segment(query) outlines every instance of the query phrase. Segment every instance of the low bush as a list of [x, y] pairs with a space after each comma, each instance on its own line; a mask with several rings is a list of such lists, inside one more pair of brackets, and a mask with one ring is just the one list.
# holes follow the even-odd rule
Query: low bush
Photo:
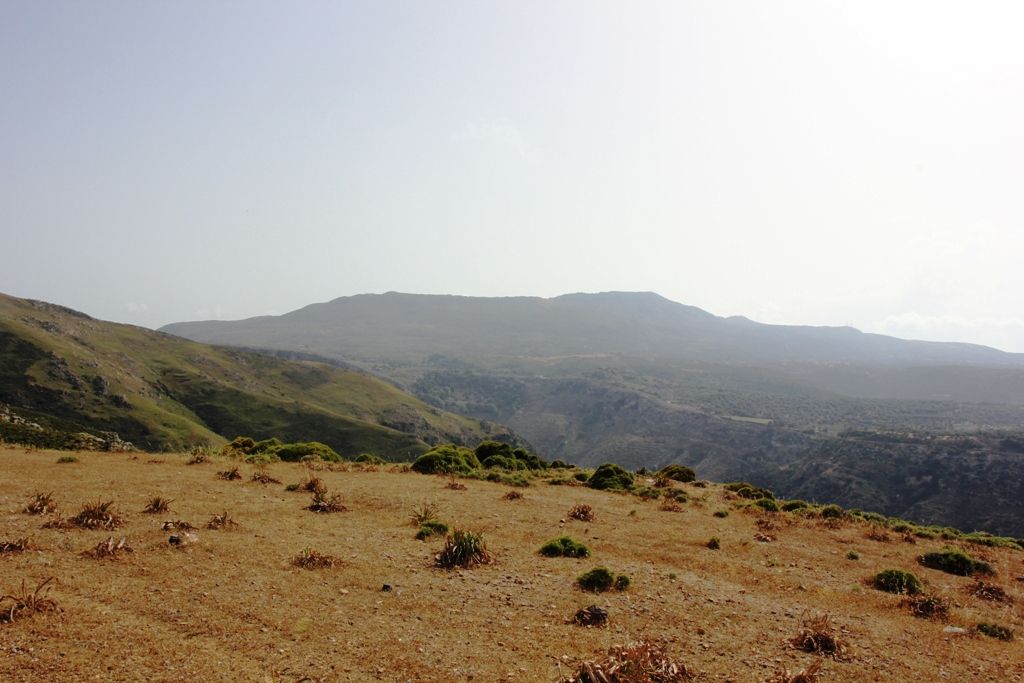
[[434, 536], [443, 536], [448, 533], [449, 529], [448, 525], [436, 519], [428, 519], [421, 523], [415, 536], [416, 540], [425, 540]]
[[638, 487], [633, 490], [633, 494], [645, 500], [655, 500], [661, 497], [661, 490], [652, 487], [642, 486], [643, 487]]
[[75, 463], [80, 462], [78, 458], [74, 456], [60, 456], [56, 462], [59, 464], [64, 464]]
[[505, 493], [502, 498], [509, 501], [521, 500], [525, 497], [522, 492], [514, 490]]
[[846, 555], [847, 559], [856, 561], [860, 559], [860, 556], [858, 552], [854, 550], [850, 550]]
[[612, 463], [606, 463], [599, 466], [595, 472], [587, 479], [587, 486], [600, 490], [627, 491], [632, 489], [634, 485], [634, 475], [616, 464]]
[[31, 538], [23, 537], [10, 541], [0, 541], [0, 555], [20, 553], [25, 551], [38, 549], [38, 547]]
[[844, 517], [845, 515], [843, 508], [835, 504], [830, 504], [820, 507], [819, 514], [822, 518], [829, 519], [839, 519]]
[[1015, 638], [1013, 630], [1003, 626], [992, 623], [983, 622], [977, 624], [976, 628], [978, 632], [989, 637], [1004, 641], [1011, 641]]
[[308, 510], [317, 513], [328, 513], [343, 512], [349, 509], [342, 503], [340, 494], [332, 494], [329, 497], [326, 490], [318, 490], [313, 493], [310, 505], [305, 508]]
[[240, 525], [230, 516], [229, 512], [225, 510], [220, 514], [213, 515], [206, 525], [206, 528], [212, 530], [217, 530], [238, 528]]
[[159, 514], [168, 512], [170, 503], [174, 500], [164, 498], [159, 496], [156, 496], [149, 501], [142, 512], [148, 514]]
[[242, 477], [238, 467], [234, 467], [228, 470], [217, 472], [217, 477], [223, 480], [231, 481], [236, 480], [240, 480]]
[[797, 499], [785, 501], [780, 506], [781, 511], [792, 512], [808, 508], [809, 504], [805, 501]]
[[35, 493], [22, 511], [26, 514], [35, 515], [52, 514], [58, 511], [57, 505], [53, 500], [52, 493]]
[[565, 536], [549, 541], [540, 548], [538, 553], [546, 557], [561, 557], [584, 558], [590, 556], [590, 551], [584, 544], [580, 543], [569, 537]]
[[713, 517], [720, 518], [725, 518], [729, 516], [729, 511], [725, 510], [718, 510], [713, 513]]
[[84, 505], [80, 512], [68, 521], [71, 526], [87, 529], [103, 529], [110, 530], [118, 528], [125, 524], [125, 520], [118, 511], [114, 508], [113, 501], [99, 502]]
[[421, 455], [411, 464], [411, 469], [422, 474], [465, 474], [480, 468], [480, 463], [472, 450], [452, 444], [442, 444]]
[[947, 619], [949, 614], [949, 605], [945, 600], [937, 596], [917, 595], [904, 599], [900, 604], [909, 609], [912, 615], [919, 618], [932, 618], [942, 620]]
[[1011, 604], [1015, 601], [1002, 587], [979, 580], [967, 588], [968, 593], [982, 600], [1007, 604]]
[[920, 594], [923, 590], [923, 584], [916, 576], [909, 572], [896, 569], [887, 569], [875, 575], [873, 579], [873, 584], [876, 589], [892, 593], [914, 595]]
[[609, 649], [607, 658], [602, 661], [582, 661], [575, 672], [567, 678], [560, 679], [559, 683], [683, 683], [694, 679], [697, 675], [681, 661], [671, 658], [661, 645], [645, 641], [623, 646], [616, 646]]
[[596, 514], [591, 506], [586, 504], [576, 504], [567, 513], [570, 518], [586, 522], [592, 522], [596, 520]]
[[282, 482], [278, 479], [274, 478], [265, 467], [258, 467], [253, 473], [251, 479], [253, 481], [262, 484], [281, 484]]
[[598, 566], [577, 577], [576, 583], [582, 590], [592, 592], [605, 592], [614, 588], [621, 591], [627, 589], [630, 583], [629, 577], [625, 575], [617, 575], [613, 573], [605, 567]]
[[314, 569], [331, 568], [340, 563], [340, 559], [336, 557], [307, 547], [291, 561], [293, 565], [304, 569]]
[[707, 542], [706, 547], [712, 550], [716, 550], [720, 549], [720, 541], [718, 537], [711, 537], [709, 541]]
[[328, 462], [339, 462], [344, 459], [329, 446], [320, 442], [313, 441], [282, 444], [267, 449], [266, 453], [274, 455], [284, 461], [291, 462], [301, 462], [305, 457], [313, 456]]
[[830, 617], [824, 614], [817, 617], [804, 618], [801, 631], [789, 642], [796, 648], [805, 652], [827, 656], [840, 660], [847, 650], [845, 643], [839, 639], [830, 622]]
[[692, 482], [696, 479], [694, 470], [686, 466], [678, 464], [671, 464], [664, 467], [657, 472], [657, 476], [685, 483]]
[[590, 605], [588, 607], [578, 610], [573, 617], [572, 622], [580, 626], [589, 627], [595, 627], [606, 626], [608, 619], [608, 611], [596, 605]]
[[976, 574], [990, 575], [995, 573], [990, 565], [982, 561], [976, 560], [963, 552], [952, 550], [944, 550], [942, 551], [926, 553], [918, 558], [918, 562], [923, 566], [959, 576], [970, 576]]
[[780, 512], [780, 507], [775, 500], [768, 498], [759, 498], [754, 501], [754, 505], [767, 512]]
[[739, 497], [755, 500], [761, 498], [766, 498], [775, 499], [774, 493], [768, 489], [757, 487], [745, 482], [732, 482], [724, 485], [723, 489], [736, 493]]
[[458, 529], [446, 538], [445, 545], [439, 554], [435, 556], [435, 562], [438, 566], [446, 569], [463, 568], [469, 568], [492, 563], [494, 559], [491, 553], [487, 550], [482, 534]]
[[357, 463], [377, 465], [382, 465], [386, 463], [384, 459], [374, 454], [368, 453], [360, 453], [353, 461]]

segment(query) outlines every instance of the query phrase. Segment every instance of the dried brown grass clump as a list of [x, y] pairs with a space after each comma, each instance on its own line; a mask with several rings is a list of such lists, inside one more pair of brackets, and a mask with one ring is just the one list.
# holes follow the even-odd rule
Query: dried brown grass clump
[[145, 507], [142, 512], [146, 514], [158, 514], [168, 512], [170, 503], [174, 500], [158, 496], [151, 499]]
[[949, 605], [945, 600], [937, 596], [921, 595], [916, 595], [904, 599], [901, 603], [901, 606], [908, 608], [912, 615], [919, 618], [932, 619], [937, 619], [943, 621], [947, 620], [949, 615]]
[[331, 555], [322, 553], [310, 548], [305, 548], [300, 554], [293, 559], [292, 564], [303, 569], [314, 569], [331, 568], [340, 563], [340, 559]]
[[113, 506], [113, 501], [98, 501], [94, 503], [85, 504], [79, 513], [66, 521], [72, 526], [85, 529], [100, 529], [111, 530], [119, 528], [125, 524], [125, 520]]
[[115, 558], [126, 553], [132, 553], [133, 549], [128, 544], [125, 537], [115, 543], [112, 536], [107, 539], [99, 543], [93, 548], [82, 553], [84, 555], [97, 559], [108, 558], [106, 557]]
[[754, 540], [758, 542], [764, 543], [768, 543], [776, 541], [777, 537], [771, 534], [760, 532], [754, 534]]
[[252, 481], [262, 484], [282, 484], [280, 480], [273, 477], [266, 468], [258, 468], [252, 475]]
[[608, 616], [607, 610], [596, 605], [591, 605], [576, 612], [572, 619], [572, 623], [585, 627], [598, 627], [607, 626]]
[[623, 646], [615, 646], [609, 649], [607, 658], [603, 661], [586, 661], [581, 663], [576, 673], [570, 677], [561, 679], [559, 683], [675, 683], [693, 680], [697, 675], [682, 662], [671, 658], [660, 645], [645, 641]]
[[203, 452], [194, 452], [186, 462], [186, 465], [194, 465], [208, 463], [210, 460], [209, 456]]
[[38, 584], [34, 590], [29, 591], [23, 579], [19, 592], [0, 596], [0, 623], [11, 623], [21, 616], [31, 616], [38, 613], [53, 612], [61, 611], [56, 601], [47, 597], [53, 577], [49, 577]]
[[846, 644], [838, 638], [827, 614], [803, 619], [802, 631], [789, 641], [795, 647], [805, 652], [828, 656], [840, 660], [845, 654], [847, 650]]
[[0, 541], [0, 555], [7, 554], [21, 553], [26, 551], [38, 549], [38, 547], [31, 538], [24, 537], [10, 541]]
[[57, 504], [53, 501], [52, 493], [36, 493], [23, 510], [25, 514], [36, 515], [54, 514], [58, 512]]
[[299, 488], [304, 491], [313, 493], [326, 491], [326, 486], [319, 477], [309, 475], [306, 480]]
[[242, 477], [238, 467], [234, 467], [228, 470], [217, 472], [217, 477], [223, 480], [231, 481], [234, 480], [240, 480]]
[[967, 587], [967, 591], [972, 595], [983, 600], [1007, 604], [1012, 604], [1014, 600], [1003, 588], [997, 585], [978, 580], [974, 583]]
[[684, 507], [678, 503], [670, 499], [666, 498], [661, 503], [659, 506], [659, 510], [669, 512], [682, 512], [684, 509]]
[[596, 519], [596, 515], [591, 505], [583, 504], [576, 504], [569, 510], [568, 515], [570, 518], [586, 522], [594, 522]]
[[446, 489], [462, 491], [468, 489], [465, 485], [457, 481], [454, 476], [451, 476], [448, 481], [446, 485]]
[[437, 504], [429, 501], [423, 501], [417, 506], [413, 508], [410, 517], [410, 525], [418, 527], [425, 523], [437, 519], [437, 515], [439, 510]]
[[349, 510], [346, 506], [342, 504], [340, 494], [333, 494], [328, 497], [326, 490], [320, 490], [313, 493], [311, 504], [305, 509], [318, 513], [328, 513], [343, 512]]
[[214, 514], [207, 523], [206, 529], [217, 530], [238, 528], [240, 525], [230, 516], [229, 512], [225, 510], [220, 514]]
[[761, 516], [755, 520], [755, 526], [761, 531], [766, 532], [775, 531], [779, 528], [775, 521], [768, 517]]
[[509, 501], [521, 500], [525, 497], [520, 491], [512, 490], [507, 492], [503, 495], [503, 499]]
[[820, 659], [813, 662], [802, 670], [792, 674], [785, 667], [778, 673], [765, 683], [816, 683], [823, 667], [823, 663]]
[[891, 536], [878, 525], [872, 525], [868, 532], [865, 534], [865, 538], [875, 541], [887, 543], [891, 541]]
[[163, 523], [161, 527], [162, 531], [191, 531], [197, 529], [191, 523], [181, 520], [168, 520]]

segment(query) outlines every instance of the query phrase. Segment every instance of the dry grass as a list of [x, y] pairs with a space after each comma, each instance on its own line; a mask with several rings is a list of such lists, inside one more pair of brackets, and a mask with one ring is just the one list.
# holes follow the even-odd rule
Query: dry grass
[[418, 527], [427, 522], [437, 519], [439, 508], [436, 503], [428, 501], [424, 501], [413, 508], [409, 520], [411, 525]]
[[845, 643], [838, 638], [831, 623], [830, 616], [825, 614], [812, 617], [805, 617], [800, 632], [789, 641], [794, 647], [802, 651], [831, 657], [835, 659], [843, 659], [848, 649]]
[[879, 526], [873, 523], [865, 535], [865, 538], [878, 542], [888, 543], [892, 540], [891, 536]]
[[501, 497], [505, 500], [509, 501], [524, 500], [524, 495], [522, 492], [515, 490], [509, 490]]
[[60, 608], [56, 601], [47, 596], [54, 578], [50, 577], [41, 581], [32, 591], [28, 590], [24, 581], [22, 579], [20, 590], [14, 593], [0, 596], [0, 623], [12, 623], [17, 619], [31, 616], [38, 613], [59, 612]]
[[662, 511], [669, 512], [680, 512], [684, 511], [684, 507], [678, 503], [670, 499], [665, 498], [660, 504], [658, 509]]
[[331, 568], [340, 563], [340, 559], [334, 556], [320, 552], [310, 548], [305, 548], [301, 553], [292, 560], [292, 564], [303, 569], [316, 569]]
[[256, 469], [252, 475], [251, 480], [258, 483], [266, 485], [269, 484], [282, 484], [281, 480], [273, 477], [265, 467], [261, 467]]
[[944, 621], [948, 620], [950, 608], [948, 603], [941, 597], [929, 595], [916, 595], [908, 597], [901, 601], [901, 605], [909, 610], [912, 615], [919, 618], [934, 619]]
[[206, 525], [206, 529], [215, 530], [236, 529], [240, 527], [240, 524], [233, 519], [228, 511], [224, 510], [222, 513], [213, 515]]
[[326, 489], [313, 492], [311, 503], [305, 509], [317, 513], [332, 513], [348, 511], [348, 508], [342, 503], [340, 494], [332, 494], [328, 496]]
[[560, 683], [675, 683], [693, 680], [697, 675], [681, 661], [670, 657], [662, 645], [645, 641], [623, 646], [615, 646], [609, 649], [607, 658], [600, 661], [586, 661], [581, 663], [573, 676], [561, 679]]
[[217, 478], [228, 481], [241, 480], [242, 476], [240, 472], [238, 467], [230, 468], [232, 469], [217, 472]]
[[568, 512], [568, 517], [579, 521], [590, 522], [594, 522], [596, 519], [596, 514], [590, 504], [575, 504]]
[[95, 530], [101, 529], [106, 530], [111, 530], [119, 528], [125, 525], [125, 519], [116, 509], [112, 501], [96, 501], [98, 502], [85, 504], [78, 514], [66, 521], [72, 527]]
[[210, 462], [210, 458], [206, 453], [202, 452], [194, 452], [188, 459], [186, 462], [186, 465], [191, 465], [204, 464]]
[[144, 508], [142, 512], [146, 514], [160, 514], [168, 512], [170, 509], [170, 504], [173, 500], [158, 496], [151, 499]]
[[820, 659], [814, 661], [806, 667], [795, 673], [790, 673], [788, 669], [783, 666], [782, 670], [765, 683], [816, 683], [823, 667], [823, 663]]
[[23, 510], [26, 514], [34, 515], [57, 514], [58, 508], [52, 497], [52, 492], [50, 493], [35, 493]]
[[0, 541], [0, 555], [8, 554], [21, 553], [26, 551], [39, 549], [38, 547], [30, 537], [23, 537], [10, 541]]
[[991, 602], [1006, 604], [1013, 604], [1013, 599], [1001, 586], [978, 580], [966, 588], [967, 592], [977, 598]]
[[83, 555], [97, 559], [108, 558], [116, 558], [123, 554], [133, 553], [133, 549], [128, 544], [126, 538], [122, 537], [119, 541], [115, 542], [112, 537], [108, 537], [106, 540], [99, 543], [93, 548], [83, 552]]

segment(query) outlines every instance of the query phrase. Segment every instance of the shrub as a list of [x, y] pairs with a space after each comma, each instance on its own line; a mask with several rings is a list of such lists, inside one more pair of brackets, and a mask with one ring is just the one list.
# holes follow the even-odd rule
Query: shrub
[[568, 512], [568, 517], [581, 521], [588, 522], [592, 522], [596, 520], [596, 515], [591, 505], [583, 504], [575, 504]]
[[282, 482], [272, 476], [266, 468], [261, 466], [256, 469], [252, 475], [251, 480], [258, 483], [266, 485], [267, 484], [281, 484]]
[[672, 659], [660, 645], [645, 641], [625, 646], [616, 646], [609, 649], [607, 658], [603, 661], [587, 661], [580, 663], [577, 672], [568, 678], [561, 679], [558, 683], [683, 683], [697, 677], [682, 661]]
[[42, 580], [33, 591], [27, 590], [24, 580], [22, 581], [20, 591], [10, 594], [0, 595], [0, 623], [10, 623], [22, 616], [31, 616], [37, 613], [52, 612], [58, 612], [62, 611], [55, 600], [47, 597], [53, 577]]
[[978, 624], [976, 628], [981, 634], [1004, 641], [1012, 641], [1014, 637], [1014, 632], [1009, 628], [996, 624], [983, 622]]
[[191, 450], [190, 456], [186, 462], [186, 465], [194, 465], [206, 463], [210, 461], [209, 452], [207, 448], [203, 447], [196, 447]]
[[164, 513], [169, 511], [169, 505], [173, 500], [158, 496], [151, 499], [150, 500], [145, 507], [142, 512], [148, 514], [155, 514]]
[[840, 659], [846, 651], [846, 645], [837, 636], [830, 623], [830, 617], [824, 614], [816, 617], [804, 619], [801, 631], [795, 637], [790, 640], [791, 644], [798, 649], [809, 653], [813, 653]]
[[971, 595], [984, 600], [1009, 604], [1013, 604], [1013, 599], [1002, 587], [979, 580], [966, 589]]
[[900, 605], [908, 608], [913, 616], [920, 618], [933, 618], [944, 620], [948, 617], [949, 611], [949, 606], [947, 602], [941, 598], [936, 596], [917, 595], [903, 600]]
[[427, 522], [436, 518], [438, 511], [438, 505], [429, 501], [422, 501], [420, 504], [412, 509], [410, 517], [410, 523], [414, 526], [419, 526]]
[[992, 567], [985, 562], [979, 561], [962, 552], [951, 550], [942, 550], [944, 551], [926, 553], [918, 558], [919, 563], [926, 567], [961, 576], [969, 576], [975, 574], [981, 574], [990, 575], [995, 573]]
[[590, 551], [584, 544], [580, 543], [569, 537], [565, 536], [549, 541], [540, 548], [538, 553], [546, 557], [563, 557], [584, 558], [590, 556]]
[[608, 616], [608, 611], [596, 605], [591, 605], [576, 612], [572, 620], [575, 624], [586, 627], [603, 626], [607, 624]]
[[768, 489], [757, 487], [745, 482], [732, 482], [724, 485], [723, 488], [727, 490], [736, 493], [739, 497], [755, 500], [759, 498], [775, 498], [774, 493]]
[[592, 476], [587, 480], [587, 485], [591, 488], [602, 490], [629, 490], [633, 488], [634, 484], [634, 475], [613, 463], [606, 463], [599, 466]]
[[629, 577], [625, 575], [616, 575], [603, 566], [598, 566], [584, 573], [577, 578], [577, 584], [582, 590], [592, 592], [606, 592], [614, 587], [617, 590], [624, 590], [629, 587], [630, 582]]
[[726, 510], [718, 510], [713, 513], [713, 517], [720, 518], [725, 518], [729, 516], [729, 512]]
[[768, 512], [777, 512], [781, 509], [775, 500], [768, 498], [760, 498], [754, 501], [754, 505]]
[[706, 547], [712, 550], [716, 550], [720, 549], [720, 541], [718, 537], [711, 537], [709, 541], [707, 542]]
[[480, 468], [480, 463], [473, 451], [467, 448], [456, 446], [452, 444], [442, 444], [423, 454], [412, 463], [411, 469], [422, 474], [465, 474]]
[[221, 479], [229, 481], [236, 480], [240, 480], [242, 477], [238, 467], [234, 467], [228, 470], [217, 472], [217, 477]]
[[418, 540], [425, 540], [433, 536], [442, 536], [448, 533], [449, 528], [447, 524], [435, 519], [428, 519], [421, 523], [415, 537]]
[[307, 510], [318, 513], [328, 513], [343, 512], [349, 509], [342, 504], [340, 494], [333, 494], [328, 497], [326, 490], [318, 490], [313, 493], [310, 505], [306, 507]]
[[683, 506], [676, 502], [670, 499], [666, 498], [659, 506], [659, 510], [663, 511], [672, 512], [681, 512], [684, 510]]
[[838, 519], [845, 516], [844, 510], [839, 505], [833, 504], [823, 506], [819, 511], [819, 515], [823, 518], [830, 519]]
[[580, 482], [585, 483], [590, 479], [590, 475], [585, 472], [577, 472], [573, 475], [573, 479]]
[[0, 555], [19, 553], [38, 548], [31, 538], [24, 537], [11, 541], [0, 541]]
[[860, 557], [858, 552], [854, 550], [849, 550], [846, 556], [848, 560], [859, 560]]
[[991, 547], [1001, 547], [1016, 550], [1024, 550], [1024, 546], [1020, 540], [1008, 537], [995, 536], [984, 532], [973, 532], [968, 534], [964, 534], [959, 537], [969, 543]]
[[486, 547], [482, 534], [463, 530], [455, 530], [453, 534], [447, 537], [444, 548], [435, 558], [436, 563], [439, 567], [450, 569], [459, 567], [470, 568], [480, 565], [493, 563], [493, 557]]
[[325, 461], [334, 462], [343, 461], [342, 457], [329, 446], [320, 442], [312, 441], [283, 444], [269, 449], [265, 453], [274, 455], [284, 461], [291, 462], [298, 462], [309, 456], [313, 456]]
[[69, 520], [70, 525], [86, 529], [106, 529], [110, 530], [118, 528], [124, 525], [125, 521], [118, 511], [113, 507], [113, 501], [99, 502], [84, 505], [81, 511]]
[[340, 563], [340, 559], [331, 555], [322, 553], [310, 548], [306, 548], [292, 560], [292, 564], [303, 569], [312, 569], [331, 568]]
[[80, 462], [78, 458], [74, 456], [61, 456], [56, 462], [59, 464], [64, 464], [75, 463]]
[[644, 500], [655, 500], [661, 497], [660, 489], [644, 486], [633, 489], [633, 493]]
[[873, 579], [873, 584], [876, 589], [892, 593], [914, 595], [921, 593], [923, 590], [923, 585], [919, 579], [911, 573], [896, 569], [889, 569], [879, 572]]
[[512, 458], [500, 455], [493, 455], [481, 461], [482, 468], [496, 468], [508, 471], [523, 470], [527, 470], [528, 468], [525, 462]]
[[686, 466], [677, 464], [670, 464], [658, 471], [657, 476], [685, 483], [695, 481], [695, 474], [694, 470]]
[[359, 463], [378, 465], [383, 465], [386, 461], [375, 454], [367, 453], [360, 453], [354, 460], [354, 462]]
[[805, 501], [797, 499], [795, 500], [789, 500], [782, 503], [780, 507], [782, 511], [791, 512], [807, 508], [809, 504]]
[[229, 529], [236, 528], [240, 526], [230, 515], [226, 510], [219, 514], [213, 515], [206, 525], [206, 529], [214, 530]]
[[58, 512], [57, 505], [53, 502], [52, 493], [36, 493], [28, 503], [23, 510], [25, 514], [35, 515], [50, 514]]
[[507, 492], [503, 495], [503, 499], [508, 501], [521, 500], [525, 497], [523, 495], [520, 491], [512, 490]]
[[670, 488], [664, 491], [664, 497], [669, 500], [680, 503], [686, 503], [688, 500], [688, 495], [684, 490], [676, 488]]

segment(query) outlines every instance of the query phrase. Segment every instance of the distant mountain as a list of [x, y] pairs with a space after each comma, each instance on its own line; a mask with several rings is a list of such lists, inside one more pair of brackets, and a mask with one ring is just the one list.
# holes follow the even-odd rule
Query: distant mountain
[[66, 432], [112, 432], [142, 448], [157, 450], [201, 444], [217, 445], [239, 434], [262, 438], [276, 436], [289, 441], [320, 440], [346, 456], [366, 451], [394, 458], [415, 456], [441, 441], [475, 442], [492, 435], [511, 438], [505, 428], [438, 410], [374, 376], [313, 361], [290, 361], [239, 350], [213, 347], [145, 329], [95, 320], [81, 313], [51, 304], [0, 295], [0, 401], [4, 414]]
[[[1000, 445], [1015, 442], [1024, 423], [1024, 356], [976, 345], [910, 341], [843, 328], [764, 325], [742, 318], [725, 318], [648, 293], [609, 293], [539, 298], [482, 298], [399, 294], [359, 295], [308, 306], [288, 314], [228, 322], [175, 323], [162, 330], [204, 342], [316, 355], [353, 364], [394, 381], [439, 408], [507, 425], [548, 456], [589, 465], [611, 460], [632, 467], [655, 467], [674, 461], [694, 466], [700, 476], [718, 480], [747, 479], [773, 486], [785, 495], [803, 495], [897, 515], [921, 513], [930, 521], [1024, 533], [1016, 481], [1024, 480], [1024, 456]], [[941, 434], [972, 434], [966, 441], [939, 439]]]

